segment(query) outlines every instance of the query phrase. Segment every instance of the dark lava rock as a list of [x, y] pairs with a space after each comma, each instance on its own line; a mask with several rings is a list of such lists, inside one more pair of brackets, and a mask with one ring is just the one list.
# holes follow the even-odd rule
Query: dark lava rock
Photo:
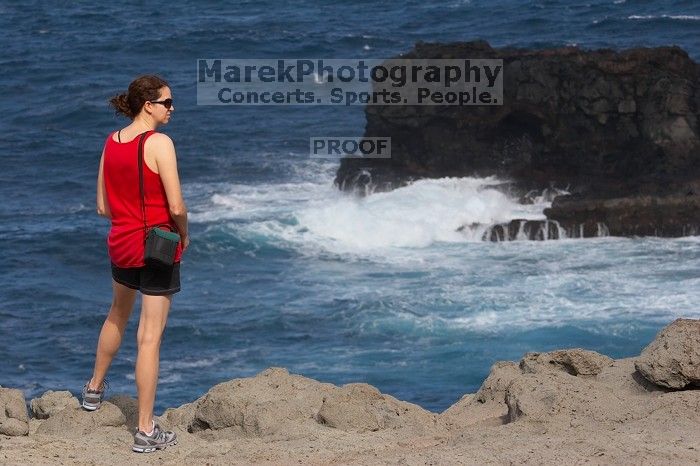
[[574, 236], [596, 236], [602, 223], [612, 235], [646, 235], [677, 236], [700, 231], [696, 193], [700, 192], [700, 67], [679, 47], [638, 48], [624, 51], [602, 50], [587, 51], [572, 47], [542, 50], [506, 48], [494, 49], [484, 41], [447, 44], [417, 44], [414, 50], [400, 58], [488, 58], [504, 60], [504, 103], [499, 106], [369, 106], [365, 109], [367, 121], [365, 137], [392, 137], [391, 159], [343, 158], [335, 180], [340, 189], [364, 192], [392, 189], [418, 178], [495, 175], [515, 182], [522, 193], [532, 190], [568, 187], [573, 196], [559, 200], [546, 213], [548, 218], [557, 221]]

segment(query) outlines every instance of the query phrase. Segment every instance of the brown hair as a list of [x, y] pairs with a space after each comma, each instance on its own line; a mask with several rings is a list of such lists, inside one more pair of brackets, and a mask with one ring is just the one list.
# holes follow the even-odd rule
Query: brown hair
[[169, 86], [167, 82], [158, 76], [154, 75], [144, 75], [137, 78], [131, 82], [126, 93], [119, 94], [111, 98], [109, 103], [115, 110], [117, 114], [122, 114], [133, 120], [140, 112], [146, 101], [157, 100], [163, 87]]

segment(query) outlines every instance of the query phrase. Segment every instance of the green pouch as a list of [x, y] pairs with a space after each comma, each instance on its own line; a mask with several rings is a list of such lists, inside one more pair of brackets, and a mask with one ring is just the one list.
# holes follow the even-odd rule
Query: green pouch
[[173, 266], [174, 260], [180, 238], [179, 234], [174, 232], [162, 229], [157, 226], [148, 230], [145, 245], [144, 259], [147, 264], [163, 267]]

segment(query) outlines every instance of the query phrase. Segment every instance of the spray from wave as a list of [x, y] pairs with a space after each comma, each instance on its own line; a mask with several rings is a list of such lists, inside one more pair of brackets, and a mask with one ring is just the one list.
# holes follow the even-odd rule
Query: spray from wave
[[505, 223], [515, 219], [544, 220], [543, 210], [551, 204], [548, 196], [531, 196], [532, 204], [523, 204], [498, 189], [504, 182], [494, 177], [425, 179], [394, 190], [361, 197], [339, 191], [332, 184], [332, 171], [325, 167], [316, 167], [317, 172], [314, 181], [304, 180], [288, 183], [276, 183], [252, 185], [236, 184], [222, 184], [215, 187], [196, 187], [195, 191], [206, 192], [194, 210], [191, 221], [203, 223], [227, 222], [244, 237], [264, 238], [276, 243], [283, 242], [296, 249], [311, 249], [343, 254], [358, 254], [396, 248], [425, 248], [438, 243], [462, 243], [483, 241], [485, 230], [494, 224]]

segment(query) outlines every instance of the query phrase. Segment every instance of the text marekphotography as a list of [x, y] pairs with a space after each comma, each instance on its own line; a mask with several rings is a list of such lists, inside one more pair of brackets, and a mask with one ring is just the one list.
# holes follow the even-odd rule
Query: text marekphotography
[[503, 105], [503, 64], [501, 59], [468, 59], [327, 59], [198, 59], [197, 64], [197, 105], [451, 105]]

